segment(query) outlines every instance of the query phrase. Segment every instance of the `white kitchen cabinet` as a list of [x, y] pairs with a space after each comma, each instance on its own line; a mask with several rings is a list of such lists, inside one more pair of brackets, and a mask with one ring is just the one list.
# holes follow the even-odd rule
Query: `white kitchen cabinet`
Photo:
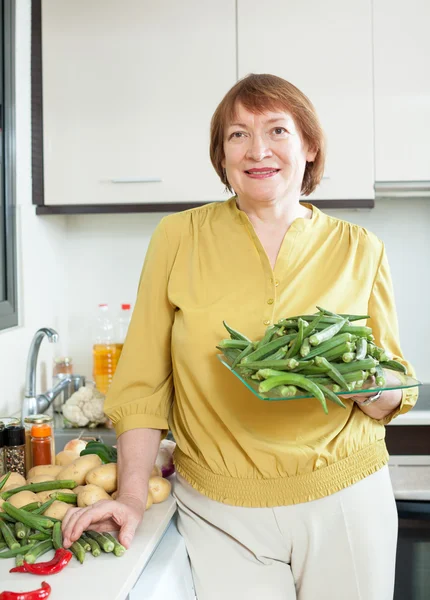
[[324, 180], [310, 199], [370, 199], [374, 197], [373, 91], [372, 70], [372, 37], [371, 0], [310, 0], [303, 2], [296, 0], [267, 0], [262, 4], [257, 0], [238, 0], [238, 60], [240, 77], [252, 72], [259, 73], [271, 73], [286, 79], [298, 87], [312, 100], [327, 136], [327, 159]]
[[211, 116], [221, 98], [236, 80], [236, 59], [235, 0], [220, 0], [216, 2], [160, 0], [42, 0], [42, 17], [44, 196], [45, 205], [171, 203], [221, 200], [225, 198], [222, 186], [209, 160], [209, 129]]
[[175, 519], [173, 519], [149, 562], [129, 595], [128, 600], [196, 600], [190, 564], [184, 541], [177, 529]]
[[429, 30], [430, 20], [430, 0], [373, 0], [374, 12], [375, 116], [375, 169], [377, 182], [430, 182], [430, 155], [429, 150], [430, 128], [430, 79], [429, 74], [430, 40]]

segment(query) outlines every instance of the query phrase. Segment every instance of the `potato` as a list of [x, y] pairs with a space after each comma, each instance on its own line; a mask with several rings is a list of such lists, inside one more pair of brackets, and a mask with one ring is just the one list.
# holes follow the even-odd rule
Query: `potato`
[[75, 481], [77, 485], [84, 485], [86, 474], [92, 469], [100, 466], [102, 462], [99, 456], [95, 454], [91, 454], [80, 457], [62, 469], [56, 476], [57, 480], [71, 480]]
[[111, 498], [114, 500], [116, 500], [119, 494], [119, 490], [114, 491], [111, 495]]
[[4, 512], [2, 508], [2, 504], [5, 502], [1, 497], [0, 499], [0, 513], [3, 512]]
[[55, 481], [56, 477], [51, 475], [43, 474], [39, 474], [41, 475], [36, 475], [32, 477], [27, 479], [27, 484], [33, 484], [52, 481]]
[[149, 510], [152, 505], [154, 502], [154, 500], [151, 492], [149, 489], [145, 510]]
[[67, 493], [72, 493], [72, 490], [68, 489], [60, 489], [56, 490], [51, 490], [43, 491], [36, 493], [37, 499], [39, 501], [43, 503], [50, 499], [51, 495], [56, 492]]
[[27, 475], [27, 479], [33, 478], [34, 476], [45, 475], [51, 475], [54, 479], [62, 467], [55, 465], [50, 464], [48, 465], [41, 465], [33, 467], [28, 471]]
[[117, 487], [117, 467], [116, 463], [108, 463], [95, 468], [88, 472], [86, 476], [85, 480], [87, 484], [92, 484], [97, 485], [102, 488], [108, 493], [111, 493], [115, 491]]
[[[6, 483], [5, 485], [1, 490], [1, 492], [6, 491], [9, 489], [14, 489], [14, 488], [26, 485], [26, 481], [24, 477], [16, 472], [12, 472], [8, 478]], [[0, 480], [0, 485], [4, 478], [3, 476]]]
[[83, 490], [86, 488], [86, 485], [82, 485], [78, 486], [72, 490], [73, 493], [77, 494], [81, 493], [79, 492]]
[[167, 499], [170, 493], [171, 489], [171, 483], [166, 479], [162, 477], [156, 476], [149, 479], [149, 489], [152, 495], [154, 504], [162, 502]]
[[8, 500], [8, 502], [17, 508], [20, 508], [28, 504], [40, 501], [36, 494], [30, 491], [23, 491], [15, 494], [11, 496]]
[[88, 484], [78, 495], [77, 501], [78, 507], [86, 507], [91, 505], [95, 503], [100, 500], [110, 500], [111, 498], [107, 492], [101, 488], [93, 484]]
[[55, 460], [56, 466], [60, 466], [62, 468], [68, 465], [78, 458], [79, 458], [79, 454], [75, 451], [71, 451], [63, 450], [56, 455]]
[[74, 506], [64, 502], [55, 500], [52, 504], [44, 513], [45, 516], [54, 518], [58, 519], [62, 521], [65, 515], [69, 509]]

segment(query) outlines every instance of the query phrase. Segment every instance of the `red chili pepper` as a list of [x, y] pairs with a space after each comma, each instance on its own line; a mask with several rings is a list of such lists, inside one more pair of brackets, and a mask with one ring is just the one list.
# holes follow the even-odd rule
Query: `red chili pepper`
[[68, 550], [61, 548], [56, 550], [54, 558], [49, 561], [30, 564], [26, 562], [21, 566], [15, 567], [10, 570], [10, 572], [29, 573], [39, 575], [51, 575], [59, 572], [68, 564], [72, 557], [72, 553]]
[[39, 589], [27, 592], [18, 592], [5, 591], [0, 594], [0, 600], [42, 600], [48, 598], [51, 592], [51, 586], [46, 582], [42, 582], [41, 587]]

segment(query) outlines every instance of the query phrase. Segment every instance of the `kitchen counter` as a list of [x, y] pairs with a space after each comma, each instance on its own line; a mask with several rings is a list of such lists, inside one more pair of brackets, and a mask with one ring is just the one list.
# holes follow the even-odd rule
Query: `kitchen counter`
[[391, 455], [389, 461], [389, 468], [395, 498], [399, 500], [430, 501], [430, 457], [427, 455]]
[[[50, 599], [55, 600], [92, 600], [97, 597], [103, 600], [125, 600], [128, 596], [154, 552], [168, 527], [176, 510], [176, 503], [171, 495], [167, 500], [162, 503], [153, 506], [145, 513], [144, 518], [137, 531], [130, 549], [120, 558], [102, 553], [97, 559], [87, 552], [83, 566], [74, 557], [64, 571], [49, 577], [40, 577], [18, 573], [10, 574], [9, 570], [14, 566], [14, 559], [0, 560], [0, 592], [4, 590], [17, 591], [28, 591], [40, 587], [42, 581], [46, 580], [53, 587]], [[45, 555], [42, 560], [48, 560], [53, 556], [53, 552]]]

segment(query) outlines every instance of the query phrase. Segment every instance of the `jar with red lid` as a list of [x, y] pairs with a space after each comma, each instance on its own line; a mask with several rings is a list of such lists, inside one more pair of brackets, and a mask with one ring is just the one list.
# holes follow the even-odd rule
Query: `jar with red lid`
[[32, 466], [48, 465], [52, 464], [52, 429], [49, 423], [34, 424], [31, 429], [31, 454]]

